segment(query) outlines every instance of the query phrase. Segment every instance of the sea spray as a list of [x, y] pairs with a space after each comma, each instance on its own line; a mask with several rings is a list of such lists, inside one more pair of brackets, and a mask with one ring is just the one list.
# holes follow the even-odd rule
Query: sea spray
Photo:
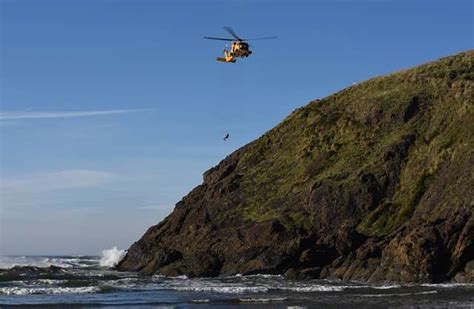
[[102, 255], [100, 261], [100, 266], [107, 267], [113, 267], [117, 265], [124, 257], [127, 251], [118, 249], [115, 245], [114, 247], [110, 249], [106, 249], [102, 251]]

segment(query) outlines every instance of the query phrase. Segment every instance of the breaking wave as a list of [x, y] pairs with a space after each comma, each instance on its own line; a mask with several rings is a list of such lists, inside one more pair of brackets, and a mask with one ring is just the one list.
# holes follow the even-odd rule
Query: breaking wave
[[31, 288], [23, 287], [6, 287], [0, 288], [0, 294], [9, 295], [25, 295], [46, 294], [62, 294], [69, 293], [67, 294], [76, 293], [93, 293], [100, 292], [102, 288], [94, 286], [89, 287], [35, 287]]
[[52, 266], [55, 267], [64, 268], [85, 267], [89, 265], [93, 265], [97, 263], [97, 258], [93, 257], [72, 256], [60, 257], [53, 257], [31, 256], [0, 256], [0, 269], [8, 269], [26, 267], [48, 268]]
[[360, 303], [381, 304], [388, 299], [395, 304], [402, 304], [408, 296], [414, 304], [434, 300], [433, 294], [438, 293], [436, 299], [442, 297], [445, 302], [455, 302], [463, 305], [472, 303], [472, 293], [474, 285], [453, 283], [437, 284], [370, 284], [363, 282], [350, 282], [322, 280], [292, 281], [278, 275], [241, 275], [211, 278], [166, 277], [158, 275], [148, 276], [132, 272], [121, 272], [112, 268], [125, 256], [125, 251], [113, 247], [102, 252], [102, 256], [68, 256], [10, 257], [1, 259], [0, 280], [0, 307], [4, 305], [33, 304], [105, 304], [113, 306], [118, 304], [129, 305], [132, 299], [139, 299], [140, 304], [166, 304], [183, 304], [193, 306], [208, 306], [205, 304], [238, 304], [246, 306], [285, 305], [285, 307], [301, 308], [299, 304], [311, 304], [310, 299], [324, 300], [332, 304], [336, 300], [358, 297]]
[[102, 255], [99, 264], [103, 267], [115, 267], [124, 257], [127, 251], [118, 249], [115, 245], [114, 247], [110, 249], [106, 249], [102, 251]]

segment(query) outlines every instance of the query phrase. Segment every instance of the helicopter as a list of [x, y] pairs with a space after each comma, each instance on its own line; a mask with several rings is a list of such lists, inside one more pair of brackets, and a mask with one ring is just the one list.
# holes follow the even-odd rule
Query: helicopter
[[230, 50], [224, 49], [223, 54], [225, 55], [222, 57], [217, 57], [217, 61], [229, 63], [235, 63], [237, 57], [244, 58], [249, 56], [253, 53], [249, 48], [247, 41], [252, 40], [259, 40], [276, 39], [276, 36], [265, 37], [250, 39], [243, 39], [238, 36], [231, 27], [222, 27], [235, 39], [215, 37], [211, 37], [205, 36], [205, 39], [215, 40], [228, 41], [232, 42]]

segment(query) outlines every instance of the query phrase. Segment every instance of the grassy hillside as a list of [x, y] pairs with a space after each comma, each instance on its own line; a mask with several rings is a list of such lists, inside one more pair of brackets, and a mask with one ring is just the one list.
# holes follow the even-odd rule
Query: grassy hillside
[[[392, 172], [399, 179], [375, 205], [367, 205], [367, 216], [359, 225], [360, 230], [371, 235], [387, 234], [411, 218], [415, 211], [433, 216], [449, 206], [461, 206], [468, 202], [460, 193], [474, 187], [474, 179], [470, 173], [462, 173], [447, 181], [450, 187], [434, 205], [430, 205], [431, 199], [426, 194], [431, 179], [443, 177], [443, 169], [449, 163], [466, 156], [472, 151], [474, 126], [472, 81], [474, 77], [472, 53], [466, 53], [413, 69], [373, 79], [349, 88], [321, 100], [317, 100], [294, 112], [278, 126], [253, 143], [242, 157], [234, 172], [243, 175], [242, 186], [246, 199], [236, 207], [246, 218], [259, 222], [274, 219], [282, 220], [288, 226], [302, 226], [310, 228], [320, 220], [317, 213], [304, 209], [302, 195], [318, 182], [333, 182], [346, 187], [356, 186], [361, 174], [373, 174], [381, 185]], [[295, 213], [295, 206], [301, 206], [303, 212]], [[409, 150], [399, 151], [406, 144]]]
[[410, 281], [474, 280], [474, 139], [473, 50], [410, 69], [373, 79], [350, 87], [323, 99], [313, 101], [289, 115], [284, 121], [255, 141], [234, 152], [204, 175], [204, 182], [180, 201], [171, 215], [157, 225], [149, 229], [141, 239], [132, 246], [119, 268], [166, 275], [213, 276], [224, 274], [278, 273], [299, 277]]

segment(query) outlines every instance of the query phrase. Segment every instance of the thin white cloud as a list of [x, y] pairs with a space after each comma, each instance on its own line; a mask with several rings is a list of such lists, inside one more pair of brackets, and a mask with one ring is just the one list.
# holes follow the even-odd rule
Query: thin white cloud
[[38, 192], [62, 190], [83, 188], [100, 186], [111, 181], [118, 176], [115, 174], [106, 172], [90, 170], [66, 170], [62, 171], [34, 174], [11, 180], [1, 181], [0, 184], [0, 191], [4, 192]]
[[119, 114], [131, 113], [136, 112], [146, 111], [150, 109], [118, 109], [116, 110], [100, 110], [86, 111], [64, 112], [53, 112], [55, 111], [47, 112], [24, 111], [20, 112], [0, 112], [0, 120], [11, 120], [34, 119], [46, 119], [69, 118], [86, 117]]

